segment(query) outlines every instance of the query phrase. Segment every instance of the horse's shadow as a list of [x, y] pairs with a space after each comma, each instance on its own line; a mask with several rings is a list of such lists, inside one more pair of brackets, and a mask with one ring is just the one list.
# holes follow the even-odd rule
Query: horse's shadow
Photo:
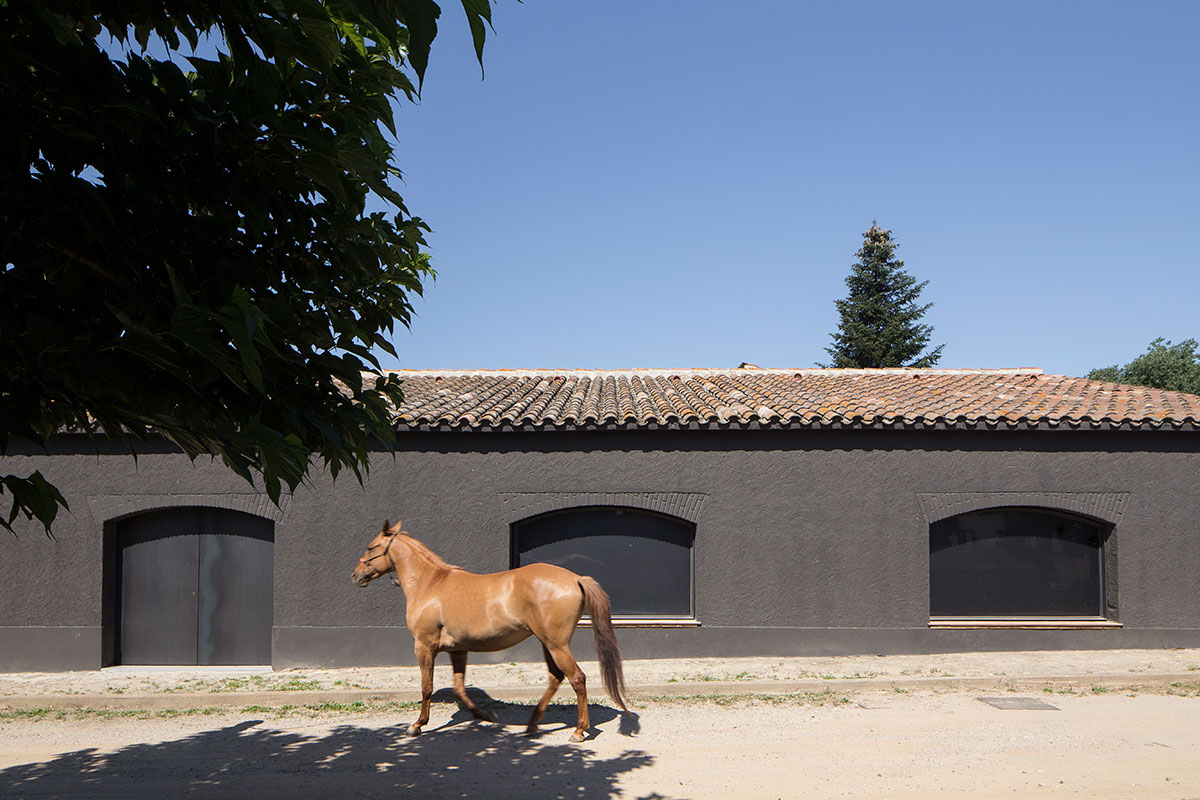
[[[466, 690], [468, 696], [477, 707], [486, 713], [495, 713], [500, 726], [516, 726], [525, 727], [533, 710], [533, 705], [507, 702], [493, 698], [485, 690], [469, 685]], [[624, 736], [633, 737], [640, 733], [640, 716], [633, 711], [623, 712], [604, 705], [589, 703], [588, 710], [591, 727], [588, 732], [588, 739], [594, 738], [598, 732], [596, 727], [618, 718], [618, 733]], [[577, 704], [573, 701], [553, 703], [548, 707], [536, 733], [531, 736], [539, 737], [565, 729], [574, 730], [577, 720]], [[433, 693], [431, 702], [458, 704], [458, 708], [447, 722], [429, 730], [431, 732], [477, 721], [469, 711], [458, 702], [450, 688], [443, 688]]]

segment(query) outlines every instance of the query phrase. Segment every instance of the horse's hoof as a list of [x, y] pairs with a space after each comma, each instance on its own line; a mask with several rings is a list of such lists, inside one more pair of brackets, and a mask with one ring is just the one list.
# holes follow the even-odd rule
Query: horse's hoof
[[499, 723], [498, 715], [495, 711], [489, 710], [485, 712], [485, 719], [492, 723]]
[[570, 736], [569, 741], [573, 743], [579, 743], [585, 741], [585, 735], [577, 730]]
[[539, 726], [535, 724], [531, 724], [526, 727], [525, 734], [531, 736], [539, 734]]
[[414, 724], [409, 726], [406, 730], [406, 734], [411, 737], [415, 737], [421, 735], [421, 727]]

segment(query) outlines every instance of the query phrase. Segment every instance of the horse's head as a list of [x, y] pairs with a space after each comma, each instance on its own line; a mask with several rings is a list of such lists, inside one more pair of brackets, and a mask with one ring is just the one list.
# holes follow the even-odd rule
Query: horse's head
[[399, 520], [394, 526], [385, 520], [380, 533], [373, 538], [352, 574], [353, 583], [360, 587], [364, 587], [375, 578], [395, 570], [395, 563], [391, 554], [395, 535], [402, 532]]

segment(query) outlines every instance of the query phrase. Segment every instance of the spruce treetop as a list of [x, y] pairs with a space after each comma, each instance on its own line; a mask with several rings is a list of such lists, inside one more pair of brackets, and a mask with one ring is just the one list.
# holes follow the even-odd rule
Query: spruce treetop
[[838, 368], [933, 367], [939, 360], [944, 344], [926, 351], [934, 328], [919, 321], [933, 303], [920, 305], [917, 301], [927, 282], [919, 282], [904, 270], [904, 261], [894, 256], [897, 246], [889, 230], [879, 227], [875, 221], [864, 235], [863, 244], [856, 254], [857, 260], [846, 279], [849, 292], [845, 299], [835, 301], [840, 317], [839, 329], [831, 335], [834, 344], [825, 350], [832, 357], [832, 362], [821, 366]]

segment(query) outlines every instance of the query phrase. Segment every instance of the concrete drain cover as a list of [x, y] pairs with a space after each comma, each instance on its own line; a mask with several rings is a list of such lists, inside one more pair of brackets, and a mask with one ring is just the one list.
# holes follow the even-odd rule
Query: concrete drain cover
[[1059, 710], [1058, 708], [1035, 698], [1014, 696], [1016, 697], [980, 697], [976, 700], [1002, 710]]
[[881, 702], [869, 700], [865, 700], [857, 702], [857, 706], [860, 708], [869, 710], [886, 709], [890, 707], [886, 704]]

